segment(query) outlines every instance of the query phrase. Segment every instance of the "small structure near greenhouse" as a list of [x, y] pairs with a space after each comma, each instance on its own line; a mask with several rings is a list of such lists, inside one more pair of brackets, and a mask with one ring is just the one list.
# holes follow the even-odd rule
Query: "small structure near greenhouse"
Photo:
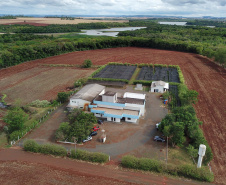
[[123, 120], [127, 122], [136, 123], [139, 118], [144, 115], [145, 111], [145, 94], [132, 93], [126, 92], [122, 97], [118, 97], [118, 96], [117, 92], [114, 92], [108, 91], [103, 94], [101, 94], [94, 99], [92, 105], [89, 105], [89, 107], [96, 117], [108, 118], [107, 119], [107, 121], [120, 122]]
[[167, 83], [163, 81], [153, 81], [151, 85], [150, 91], [152, 92], [156, 92], [163, 93], [169, 90], [169, 83]]
[[88, 84], [81, 89], [70, 98], [70, 101], [68, 105], [67, 104], [67, 109], [70, 111], [74, 109], [75, 108], [80, 108], [84, 110], [88, 110], [88, 107], [91, 102], [92, 104], [92, 102], [96, 96], [100, 95], [105, 93], [105, 86], [104, 86], [97, 84]]

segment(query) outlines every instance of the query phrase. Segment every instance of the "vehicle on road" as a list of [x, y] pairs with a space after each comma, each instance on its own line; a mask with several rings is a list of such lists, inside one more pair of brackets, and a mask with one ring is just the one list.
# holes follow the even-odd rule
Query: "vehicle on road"
[[100, 129], [98, 125], [98, 127], [95, 126], [95, 128], [94, 126], [92, 130], [94, 131], [98, 131]]
[[99, 119], [101, 120], [98, 120], [98, 124], [103, 124], [103, 120]]
[[158, 128], [161, 123], [161, 122], [157, 123], [156, 124], [156, 128], [158, 131]]
[[155, 136], [154, 138], [154, 142], [155, 141], [165, 142], [165, 138], [164, 140], [163, 138], [159, 136]]
[[91, 135], [90, 137], [89, 135], [87, 138], [83, 140], [83, 144], [84, 143], [88, 141], [91, 141], [92, 139]]
[[98, 134], [96, 133], [98, 132], [94, 131], [92, 132], [91, 132], [89, 136], [96, 136]]

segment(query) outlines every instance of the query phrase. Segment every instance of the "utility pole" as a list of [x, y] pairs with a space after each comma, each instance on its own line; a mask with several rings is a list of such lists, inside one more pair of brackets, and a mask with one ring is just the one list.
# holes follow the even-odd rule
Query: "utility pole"
[[166, 157], [166, 165], [167, 167], [168, 157], [168, 135], [167, 138], [167, 144]]

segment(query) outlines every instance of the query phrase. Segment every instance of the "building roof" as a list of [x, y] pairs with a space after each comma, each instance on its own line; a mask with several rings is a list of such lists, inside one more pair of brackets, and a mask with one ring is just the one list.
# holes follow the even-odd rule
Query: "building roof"
[[142, 99], [144, 100], [146, 95], [147, 94], [133, 93], [128, 92], [124, 93], [123, 97], [125, 98], [129, 98]]
[[139, 111], [135, 110], [118, 109], [105, 108], [99, 107], [95, 107], [97, 108], [91, 108], [94, 110], [104, 111], [106, 114], [121, 115], [120, 116], [123, 114], [138, 116], [139, 116]]
[[116, 102], [118, 103], [125, 104], [125, 103], [134, 104], [144, 105], [144, 100], [143, 99], [131, 98], [122, 98], [118, 97]]
[[151, 88], [158, 86], [165, 86], [163, 87], [168, 89], [169, 87], [169, 83], [162, 81], [153, 81], [151, 85]]
[[[134, 104], [144, 105], [145, 100], [133, 98], [127, 98], [117, 97], [117, 99], [115, 103], [123, 104], [127, 103]], [[96, 97], [95, 100], [96, 101], [102, 101], [102, 96], [100, 95]]]
[[105, 86], [104, 86], [97, 84], [89, 84], [85, 86], [81, 89], [75, 94], [70, 98], [73, 99], [84, 99], [82, 100], [90, 101], [90, 102], [97, 96], [105, 89]]
[[117, 92], [108, 91], [106, 92], [102, 95], [110, 96], [114, 96], [116, 93]]

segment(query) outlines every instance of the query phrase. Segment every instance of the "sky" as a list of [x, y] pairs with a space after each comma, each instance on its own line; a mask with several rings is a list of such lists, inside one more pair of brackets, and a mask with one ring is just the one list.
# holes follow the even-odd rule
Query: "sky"
[[207, 16], [222, 17], [226, 17], [226, 0], [0, 0], [0, 14], [5, 14], [9, 15], [16, 14], [16, 15], [20, 14], [25, 15], [29, 14], [48, 15], [114, 15], [151, 15], [174, 16], [196, 17]]

